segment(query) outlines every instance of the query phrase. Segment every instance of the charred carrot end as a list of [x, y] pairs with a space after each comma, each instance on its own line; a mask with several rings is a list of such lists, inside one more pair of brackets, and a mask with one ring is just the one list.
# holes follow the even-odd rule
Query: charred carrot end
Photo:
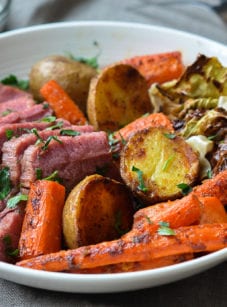
[[214, 177], [210, 179], [205, 180], [201, 185], [197, 186], [193, 189], [193, 191], [198, 197], [213, 196], [217, 197], [221, 202], [223, 205], [227, 205], [227, 170], [221, 172]]
[[86, 123], [86, 119], [83, 113], [76, 104], [69, 96], [59, 84], [54, 80], [51, 80], [46, 83], [43, 86], [40, 90], [40, 92], [43, 97], [49, 104], [54, 111], [57, 118], [63, 118], [71, 122], [69, 123], [82, 125]]
[[181, 53], [178, 51], [174, 51], [172, 52], [165, 53], [146, 55], [138, 56], [124, 60], [123, 63], [129, 64], [138, 70], [146, 79], [149, 86], [153, 83], [161, 83], [175, 79], [178, 79], [182, 75], [184, 71], [184, 67]]
[[34, 183], [31, 186], [24, 219], [19, 244], [19, 254], [21, 259], [26, 259], [40, 255], [59, 251], [61, 247], [62, 219], [62, 214], [65, 196], [65, 187], [56, 182], [44, 180], [39, 180]]
[[123, 138], [127, 140], [132, 134], [139, 130], [140, 130], [151, 127], [163, 127], [167, 128], [170, 132], [173, 132], [173, 126], [171, 122], [167, 116], [162, 113], [153, 113], [146, 116], [141, 117], [122, 128], [114, 134], [115, 137], [120, 140]]
[[204, 224], [221, 223], [227, 223], [227, 214], [223, 205], [217, 197], [200, 197], [199, 200], [201, 203], [201, 213], [200, 224]]

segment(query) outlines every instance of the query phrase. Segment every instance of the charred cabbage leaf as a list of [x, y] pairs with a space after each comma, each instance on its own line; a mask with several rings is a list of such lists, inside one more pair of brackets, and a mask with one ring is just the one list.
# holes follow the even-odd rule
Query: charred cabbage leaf
[[217, 107], [219, 98], [221, 96], [227, 96], [227, 68], [222, 66], [216, 57], [207, 57], [204, 55], [199, 55], [196, 61], [190, 66], [186, 70], [182, 77], [177, 81], [165, 83], [161, 85], [156, 84], [151, 87], [150, 92], [152, 103], [155, 107], [156, 111], [161, 111], [169, 115], [174, 118], [178, 116], [184, 109], [184, 113], [190, 108], [202, 108], [209, 109]]

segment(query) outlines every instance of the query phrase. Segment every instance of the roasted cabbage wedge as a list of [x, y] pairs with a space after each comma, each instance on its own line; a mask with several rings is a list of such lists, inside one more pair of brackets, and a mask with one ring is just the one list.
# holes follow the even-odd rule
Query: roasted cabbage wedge
[[193, 151], [192, 147], [186, 143], [182, 137], [174, 135], [164, 128], [148, 128], [137, 132], [130, 138], [121, 153], [120, 166], [121, 175], [126, 184], [131, 188], [133, 192], [147, 204], [150, 204], [176, 198], [182, 196], [182, 186], [191, 187], [198, 178], [199, 170], [199, 157], [197, 152]]
[[114, 180], [96, 174], [87, 177], [78, 184], [71, 192], [66, 200], [63, 212], [63, 232], [66, 245], [70, 248], [75, 248], [81, 246], [98, 243], [99, 242], [112, 240], [117, 238], [131, 229], [134, 211], [132, 194], [125, 185]]
[[148, 92], [148, 86], [145, 79], [136, 69], [129, 65], [125, 64], [114, 64], [114, 65], [106, 67], [100, 74], [91, 81], [88, 98], [87, 107], [87, 112], [90, 123], [98, 130], [110, 131], [114, 131], [118, 130], [127, 124], [138, 118], [144, 114], [152, 111], [151, 101]]

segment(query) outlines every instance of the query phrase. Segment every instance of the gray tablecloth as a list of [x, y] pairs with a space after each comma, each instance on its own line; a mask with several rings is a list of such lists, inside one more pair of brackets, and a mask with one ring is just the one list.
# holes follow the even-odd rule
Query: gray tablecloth
[[[169, 1], [129, 0], [64, 0], [60, 1], [54, 0], [13, 0], [7, 27], [8, 30], [39, 24], [62, 21], [91, 20], [112, 20], [140, 22], [145, 23], [165, 26], [199, 34], [223, 43], [227, 43], [227, 35], [226, 26], [219, 16], [207, 6], [195, 4], [195, 1], [174, 1], [179, 3], [168, 5], [162, 3]], [[212, 307], [216, 306], [221, 307], [227, 306], [227, 293], [226, 289], [227, 263], [223, 263], [215, 268], [190, 278], [164, 286], [127, 293], [113, 294], [74, 294], [53, 292], [31, 288], [19, 285], [0, 279], [0, 287], [1, 291], [0, 300], [0, 306], [4, 307], [11, 306], [160, 306], [175, 307], [179, 306]], [[225, 12], [221, 12], [223, 17]]]

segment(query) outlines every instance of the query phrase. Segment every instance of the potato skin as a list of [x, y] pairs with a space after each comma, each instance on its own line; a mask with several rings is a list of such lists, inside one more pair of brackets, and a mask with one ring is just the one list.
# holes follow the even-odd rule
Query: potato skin
[[50, 80], [54, 80], [60, 84], [68, 94], [78, 105], [83, 112], [87, 111], [86, 110], [86, 105], [89, 87], [90, 81], [96, 74], [96, 70], [86, 64], [75, 61], [63, 56], [57, 55], [53, 55], [44, 58], [32, 66], [29, 76], [30, 89], [32, 93], [37, 100], [42, 100], [42, 96], [40, 94], [40, 89], [46, 82]]
[[136, 119], [144, 114], [152, 111], [152, 107], [149, 95], [148, 94], [148, 86], [144, 77], [134, 68], [126, 64], [119, 64], [119, 63], [107, 67], [98, 75], [92, 79], [89, 90], [87, 106], [87, 112], [90, 123], [98, 130], [111, 131], [115, 131]]
[[66, 201], [63, 212], [63, 232], [66, 245], [70, 248], [75, 248], [81, 246], [98, 243], [103, 241], [107, 241], [115, 239], [119, 237], [124, 233], [130, 230], [133, 222], [133, 203], [131, 193], [125, 185], [114, 180], [96, 174], [94, 175], [88, 176], [77, 185], [70, 193]]
[[[188, 145], [182, 137], [176, 136], [172, 139], [167, 137], [166, 134], [169, 134], [169, 131], [162, 127], [156, 128], [152, 127], [136, 132], [128, 141], [121, 153], [120, 162], [120, 167], [121, 175], [124, 181], [136, 195], [140, 198], [147, 204], [151, 204], [168, 200], [175, 199], [182, 196], [182, 192], [177, 186], [179, 183], [184, 183], [191, 186], [197, 179], [199, 171], [199, 161], [198, 154], [194, 152], [192, 148]], [[142, 172], [142, 178], [145, 188], [141, 190], [141, 182], [139, 179], [137, 171], [131, 169], [135, 167]]]

